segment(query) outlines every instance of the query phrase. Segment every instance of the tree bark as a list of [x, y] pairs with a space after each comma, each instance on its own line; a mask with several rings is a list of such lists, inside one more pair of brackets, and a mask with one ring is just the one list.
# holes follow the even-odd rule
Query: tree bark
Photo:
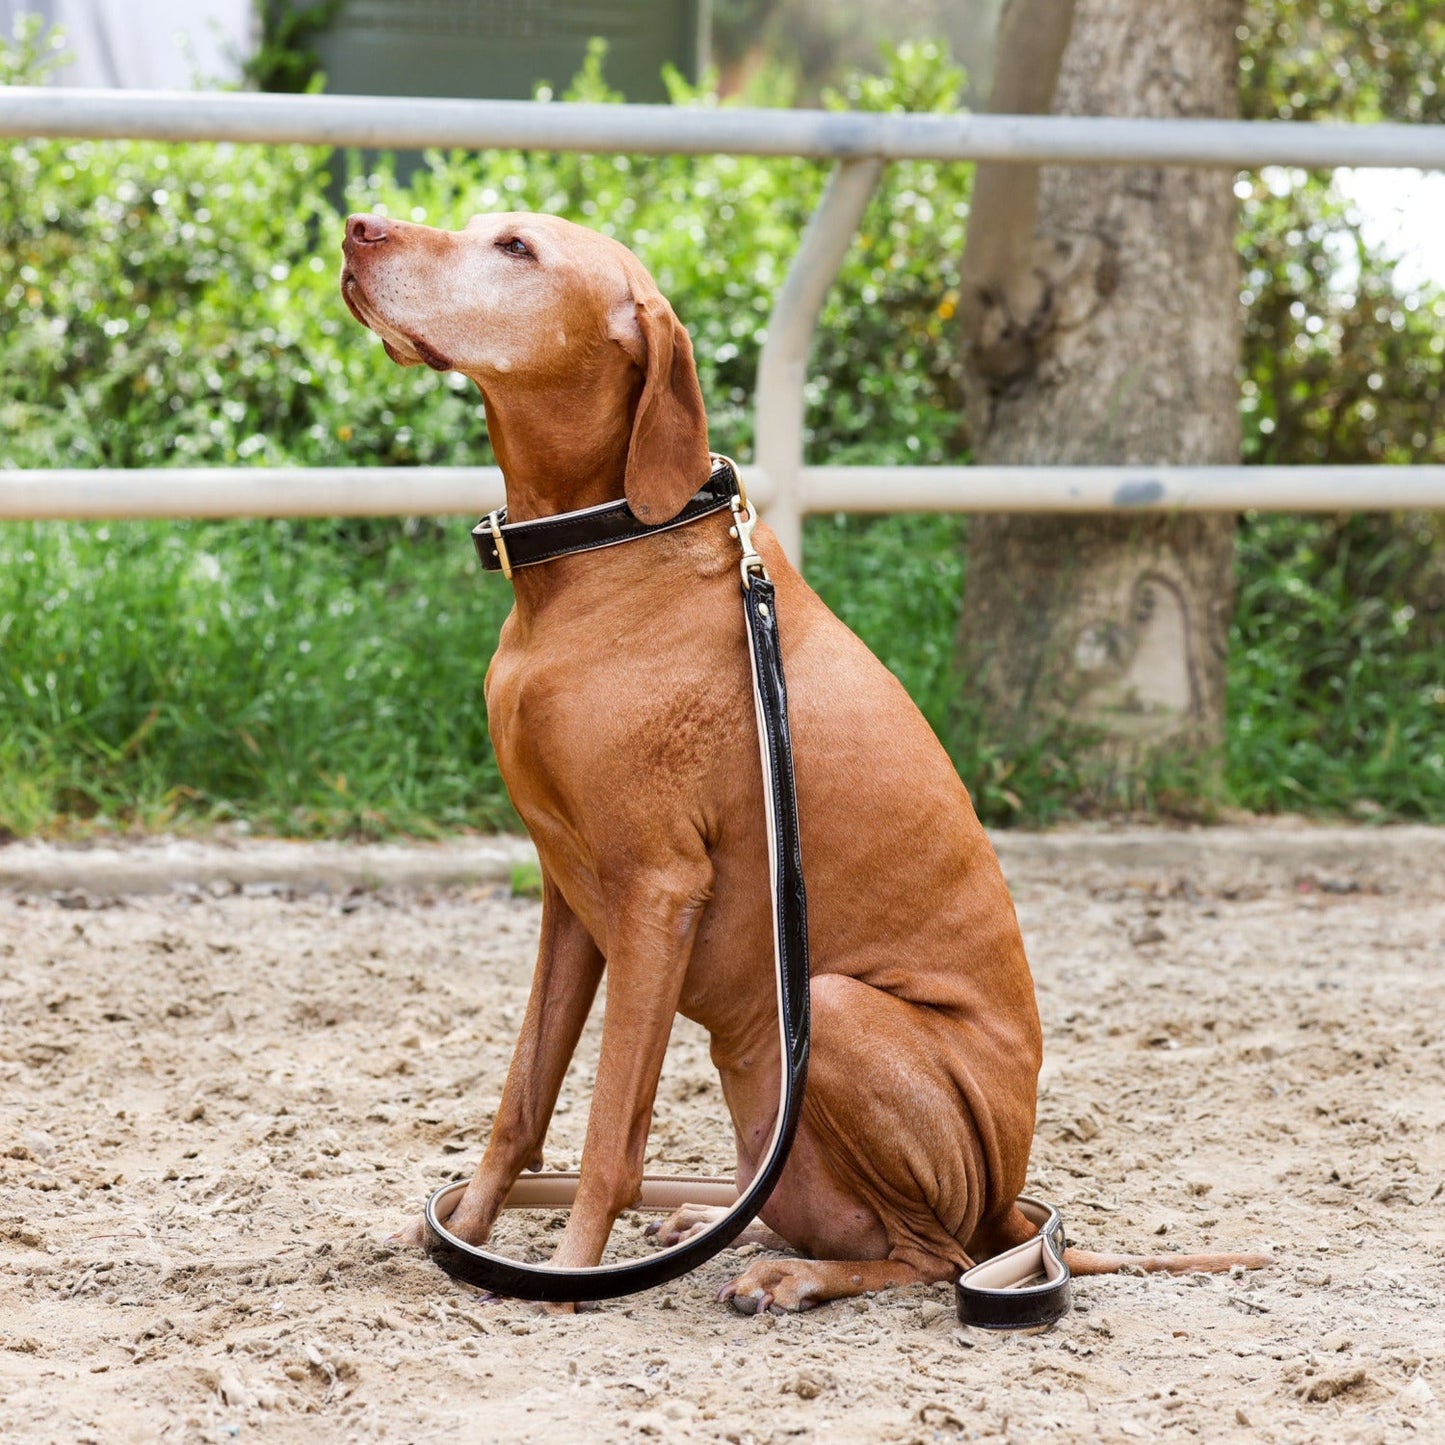
[[[1239, 312], [1232, 173], [1182, 168], [1044, 168], [980, 166], [964, 266], [965, 398], [977, 462], [1144, 465], [1234, 462], [1240, 446], [1237, 395]], [[1017, 748], [1075, 723], [1095, 737], [1091, 770], [1113, 794], [1166, 753], [1208, 762], [1222, 743], [1227, 632], [1232, 604], [1233, 519], [1198, 515], [1139, 517], [980, 516], [971, 521], [959, 652], [966, 695], [976, 700], [988, 735]], [[1055, 26], [1073, 8], [1051, 109], [1076, 115], [1227, 116], [1237, 114], [1236, 36], [1243, 0], [1077, 0], [1052, 7]], [[992, 109], [1037, 109], [1038, 67], [1008, 64], [1001, 47], [1024, 44], [1048, 57], [1048, 39], [1016, 15], [1003, 33]], [[991, 227], [981, 200], [1006, 219]]]

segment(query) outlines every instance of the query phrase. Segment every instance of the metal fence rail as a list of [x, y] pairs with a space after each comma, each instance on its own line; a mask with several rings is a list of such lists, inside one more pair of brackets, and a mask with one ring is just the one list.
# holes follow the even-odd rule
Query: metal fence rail
[[[1445, 168], [1445, 127], [1043, 116], [890, 114], [232, 93], [149, 93], [0, 87], [0, 137], [55, 137], [349, 146], [538, 149], [597, 153], [742, 154], [834, 159], [838, 165], [790, 267], [771, 316], [758, 370], [755, 466], [745, 469], [785, 546], [797, 557], [805, 512], [923, 510], [1318, 510], [1445, 509], [1445, 467], [1156, 468], [804, 467], [803, 461], [805, 368], [818, 314], [887, 161], [909, 159], [1037, 163], [1182, 165], [1245, 170], [1268, 165]], [[401, 468], [5, 471], [0, 456], [0, 518], [480, 513], [501, 498], [500, 474], [493, 468]]]
[[[1091, 466], [804, 466], [796, 479], [794, 503], [800, 513], [939, 511], [1001, 512], [1087, 512], [1428, 510], [1445, 507], [1445, 466], [1169, 466], [1156, 468]], [[502, 471], [495, 467], [253, 467], [243, 468], [66, 469], [0, 470], [0, 520], [38, 519], [211, 518], [296, 516], [481, 515], [504, 502]], [[776, 483], [757, 465], [741, 467], [750, 494], [770, 516], [778, 499]]]
[[412, 148], [537, 149], [600, 153], [700, 154], [713, 153], [852, 159], [1187, 165], [1246, 169], [1269, 165], [1445, 168], [1445, 126], [969, 114], [919, 114], [346, 96], [294, 96], [230, 92], [178, 93], [14, 87], [0, 89], [0, 136], [75, 137]]

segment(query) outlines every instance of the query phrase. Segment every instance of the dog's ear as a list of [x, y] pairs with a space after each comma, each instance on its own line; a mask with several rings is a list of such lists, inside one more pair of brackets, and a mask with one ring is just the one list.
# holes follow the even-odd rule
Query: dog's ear
[[643, 523], [657, 524], [671, 520], [707, 480], [710, 469], [706, 416], [688, 333], [640, 265], [631, 277], [631, 295], [614, 316], [611, 334], [641, 367], [645, 380], [635, 411], [625, 474], [625, 496], [632, 513]]

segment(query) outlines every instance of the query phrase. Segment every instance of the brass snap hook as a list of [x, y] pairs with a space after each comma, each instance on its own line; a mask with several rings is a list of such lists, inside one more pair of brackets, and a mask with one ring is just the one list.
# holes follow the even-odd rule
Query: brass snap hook
[[753, 545], [752, 534], [759, 521], [757, 512], [750, 502], [740, 468], [733, 459], [723, 454], [712, 452], [710, 458], [714, 464], [725, 463], [730, 470], [738, 492], [729, 502], [735, 523], [730, 529], [730, 535], [738, 540], [742, 549], [740, 567], [744, 588], [750, 589], [752, 576], [757, 575], [766, 579], [767, 573], [763, 560]]
[[753, 576], [767, 577], [765, 564], [753, 544], [752, 536], [758, 522], [757, 515], [742, 497], [735, 497], [730, 504], [734, 519], [730, 534], [739, 540], [742, 551], [740, 568], [744, 589], [750, 589]]

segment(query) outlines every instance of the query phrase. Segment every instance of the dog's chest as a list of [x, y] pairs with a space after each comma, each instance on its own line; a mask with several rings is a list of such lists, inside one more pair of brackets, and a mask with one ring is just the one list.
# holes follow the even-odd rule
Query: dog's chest
[[576, 750], [577, 677], [567, 678], [566, 669], [531, 649], [502, 643], [489, 667], [485, 689], [489, 731], [502, 775], [519, 806], [533, 784], [546, 785], [567, 770], [569, 750]]
[[632, 690], [618, 685], [616, 660], [601, 646], [559, 645], [552, 640], [508, 644], [505, 633], [488, 673], [486, 691], [489, 730], [499, 767], [515, 806], [533, 835], [562, 823], [571, 832], [585, 832], [598, 806], [607, 808], [635, 748], [636, 710]]

